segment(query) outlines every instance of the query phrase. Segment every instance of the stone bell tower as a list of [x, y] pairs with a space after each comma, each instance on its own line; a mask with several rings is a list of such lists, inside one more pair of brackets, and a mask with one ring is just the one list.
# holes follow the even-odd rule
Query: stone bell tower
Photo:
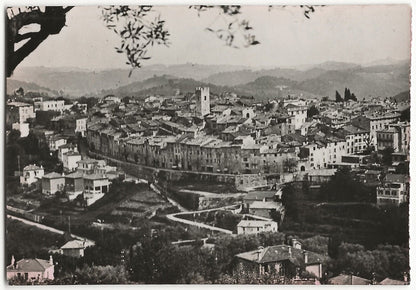
[[206, 115], [210, 114], [210, 98], [209, 87], [197, 87], [195, 92], [197, 99], [196, 106], [197, 112], [201, 114], [202, 118]]

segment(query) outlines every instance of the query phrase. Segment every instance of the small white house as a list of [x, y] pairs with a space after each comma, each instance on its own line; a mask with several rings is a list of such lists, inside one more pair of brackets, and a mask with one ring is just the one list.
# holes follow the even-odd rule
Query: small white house
[[278, 230], [278, 226], [277, 222], [265, 220], [241, 220], [237, 226], [237, 234], [256, 234], [262, 232], [277, 232]]
[[20, 183], [23, 185], [29, 185], [36, 182], [41, 179], [44, 175], [44, 170], [42, 166], [39, 167], [33, 164], [34, 165], [27, 165], [25, 168], [24, 166], [22, 174], [20, 177]]

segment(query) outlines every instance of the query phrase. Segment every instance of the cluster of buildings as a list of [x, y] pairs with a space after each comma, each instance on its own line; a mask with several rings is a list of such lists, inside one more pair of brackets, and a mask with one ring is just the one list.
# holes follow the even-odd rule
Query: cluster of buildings
[[[104, 160], [99, 160], [87, 158], [81, 159], [76, 162], [76, 166], [71, 170], [63, 173], [51, 172], [45, 174], [43, 167], [32, 164], [25, 166], [20, 177], [20, 184], [28, 186], [34, 184], [40, 186], [43, 194], [50, 197], [58, 192], [65, 192], [69, 200], [74, 200], [77, 196], [82, 195], [87, 207], [102, 197], [109, 191], [109, 187], [112, 179], [118, 178], [120, 174], [116, 167], [108, 166]], [[64, 156], [71, 156], [71, 153], [65, 153]]]
[[[74, 103], [66, 104], [64, 100], [35, 98], [29, 103], [11, 101], [7, 102], [6, 119], [6, 128], [20, 131], [21, 137], [27, 137], [29, 132], [35, 136], [38, 148], [46, 148], [50, 155], [57, 157], [57, 163], [62, 163], [62, 173], [52, 172], [45, 172], [43, 165], [29, 164], [17, 171], [21, 185], [26, 186], [34, 185], [42, 190], [43, 194], [49, 196], [65, 191], [70, 201], [82, 194], [86, 206], [90, 205], [107, 193], [112, 179], [119, 177], [120, 171], [115, 167], [107, 165], [105, 161], [88, 158], [79, 152], [75, 137], [84, 137], [87, 127], [87, 109], [86, 104]], [[47, 124], [41, 124], [43, 119]]]
[[[172, 96], [152, 96], [145, 99], [144, 103], [133, 101], [127, 105], [112, 95], [103, 99], [92, 110], [93, 114], [88, 120], [86, 136], [90, 150], [114, 158], [145, 166], [163, 169], [199, 172], [203, 174], [217, 174], [234, 175], [241, 188], [247, 187], [257, 179], [259, 186], [268, 185], [270, 175], [305, 174], [310, 173], [319, 178], [316, 172], [343, 167], [356, 168], [365, 166], [369, 156], [375, 152], [379, 154], [388, 148], [392, 151], [393, 161], [391, 173], [395, 173], [395, 166], [409, 162], [410, 122], [400, 120], [401, 107], [391, 100], [383, 101], [376, 98], [366, 101], [349, 101], [341, 103], [311, 99], [287, 98], [283, 100], [272, 100], [265, 103], [259, 103], [252, 99], [240, 97], [232, 94], [212, 95], [208, 88], [196, 88], [195, 93], [179, 94]], [[318, 114], [308, 116], [308, 110], [311, 106], [318, 110]], [[244, 176], [253, 176], [246, 183]]]

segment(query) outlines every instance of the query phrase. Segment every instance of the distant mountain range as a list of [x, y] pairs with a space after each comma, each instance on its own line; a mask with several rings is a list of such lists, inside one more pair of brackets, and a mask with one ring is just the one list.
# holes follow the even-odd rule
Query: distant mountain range
[[22, 87], [27, 91], [40, 91], [55, 95], [62, 94], [75, 97], [86, 95], [99, 95], [113, 94], [120, 96], [131, 95], [172, 94], [177, 90], [183, 92], [194, 91], [196, 86], [209, 86], [214, 93], [220, 93], [224, 91], [231, 91], [243, 95], [254, 96], [259, 99], [264, 99], [274, 97], [283, 97], [289, 94], [301, 94], [305, 97], [320, 96], [328, 96], [332, 98], [337, 90], [342, 94], [346, 86], [359, 98], [371, 96], [393, 96], [401, 92], [409, 90], [410, 61], [397, 61], [388, 60], [380, 62], [363, 66], [350, 63], [328, 62], [311, 66], [303, 66], [295, 68], [255, 69], [244, 66], [212, 65], [188, 64], [167, 66], [163, 65], [154, 65], [134, 70], [129, 79], [129, 70], [119, 69], [96, 71], [73, 68], [48, 68], [42, 67], [18, 68], [12, 77], [7, 80], [7, 92], [11, 94], [17, 87]]

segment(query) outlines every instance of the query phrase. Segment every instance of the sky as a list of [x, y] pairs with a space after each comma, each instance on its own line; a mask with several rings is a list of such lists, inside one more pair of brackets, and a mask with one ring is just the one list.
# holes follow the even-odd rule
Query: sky
[[[204, 28], [209, 27], [218, 27], [223, 21], [216, 11], [207, 12], [200, 15], [186, 6], [159, 6], [155, 8], [166, 21], [171, 36], [169, 47], [155, 47], [150, 52], [151, 59], [142, 64], [181, 64], [186, 63], [243, 65], [258, 67], [286, 67], [320, 63], [328, 61], [338, 61], [365, 64], [384, 59], [402, 60], [410, 58], [411, 20], [411, 10], [409, 5], [368, 5], [364, 6], [331, 6], [317, 7], [309, 20], [303, 16], [303, 9], [297, 6], [276, 7], [270, 11], [266, 6], [244, 6], [240, 18], [249, 20], [254, 29], [254, 33], [261, 44], [252, 47], [236, 49], [228, 46]], [[50, 36], [30, 55], [19, 65], [24, 66], [67, 67], [76, 67], [94, 70], [113, 68], [128, 68], [125, 56], [116, 52], [114, 47], [119, 46], [119, 39], [114, 32], [106, 28], [101, 18], [101, 9], [95, 6], [77, 6], [67, 14], [67, 24], [58, 35]]]

